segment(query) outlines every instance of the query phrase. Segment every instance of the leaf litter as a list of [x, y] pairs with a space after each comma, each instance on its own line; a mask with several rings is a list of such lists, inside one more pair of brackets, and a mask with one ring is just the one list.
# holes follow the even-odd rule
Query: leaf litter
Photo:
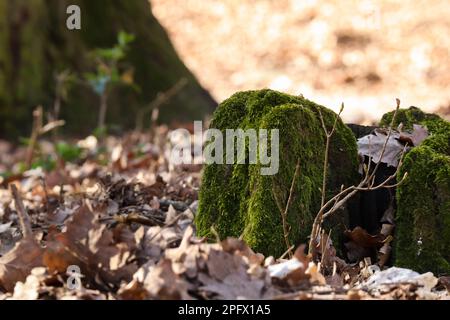
[[[232, 238], [213, 241], [196, 236], [193, 222], [197, 209], [197, 201], [201, 172], [199, 167], [174, 166], [169, 163], [165, 144], [146, 141], [144, 137], [134, 134], [120, 138], [109, 137], [102, 145], [90, 137], [75, 143], [86, 150], [85, 157], [74, 162], [61, 162], [52, 170], [32, 169], [22, 173], [14, 172], [16, 163], [23, 153], [18, 149], [17, 154], [10, 154], [0, 160], [13, 173], [1, 179], [0, 195], [0, 299], [299, 299], [448, 299], [448, 279], [443, 277], [439, 279], [430, 274], [419, 275], [410, 270], [383, 267], [382, 256], [389, 253], [392, 234], [391, 224], [386, 222], [378, 235], [370, 235], [362, 227], [347, 231], [346, 235], [355, 248], [347, 251], [355, 252], [354, 263], [338, 258], [330, 237], [323, 233], [317, 253], [321, 258], [318, 264], [305, 254], [305, 245], [298, 246], [292, 259], [265, 257], [249, 248], [243, 240]], [[76, 265], [81, 273], [76, 275], [82, 285], [74, 289], [69, 285], [73, 274], [67, 271]], [[417, 132], [408, 136], [414, 145], [425, 136], [423, 129], [414, 128]], [[380, 258], [373, 264], [364, 250], [374, 250]], [[18, 188], [18, 197], [14, 198], [10, 186], [11, 182]], [[375, 133], [373, 140], [380, 139], [382, 133]], [[392, 149], [398, 150], [396, 143], [405, 144], [393, 141]], [[398, 140], [401, 134], [393, 134], [393, 139]], [[158, 141], [167, 141], [161, 133]], [[107, 164], [101, 159], [112, 159]], [[395, 163], [393, 156], [388, 162]]]

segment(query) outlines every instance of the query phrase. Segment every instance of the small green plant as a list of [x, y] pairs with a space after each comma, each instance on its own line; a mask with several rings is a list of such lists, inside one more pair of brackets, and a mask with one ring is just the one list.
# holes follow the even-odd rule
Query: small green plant
[[76, 145], [69, 144], [65, 142], [60, 142], [56, 144], [56, 151], [59, 157], [66, 162], [72, 162], [77, 160], [81, 157], [83, 150], [79, 147]]
[[51, 115], [53, 121], [58, 120], [60, 115], [62, 102], [63, 102], [67, 99], [68, 95], [71, 86], [77, 79], [68, 69], [55, 73], [54, 77], [55, 81], [55, 97], [53, 105], [53, 109]]
[[124, 59], [129, 48], [129, 44], [135, 39], [134, 35], [121, 31], [118, 35], [117, 44], [111, 48], [97, 49], [92, 52], [92, 55], [96, 63], [96, 70], [97, 71], [85, 74], [85, 78], [92, 89], [99, 97], [100, 101], [98, 121], [98, 127], [101, 131], [105, 126], [105, 122], [108, 105], [108, 98], [113, 88], [120, 84], [129, 85], [136, 89], [136, 85], [133, 84], [132, 69], [123, 70], [119, 67], [120, 62]]
[[49, 172], [55, 169], [56, 167], [56, 160], [50, 155], [42, 155], [42, 156], [38, 158], [32, 163], [30, 167], [31, 169], [42, 168], [44, 171]]

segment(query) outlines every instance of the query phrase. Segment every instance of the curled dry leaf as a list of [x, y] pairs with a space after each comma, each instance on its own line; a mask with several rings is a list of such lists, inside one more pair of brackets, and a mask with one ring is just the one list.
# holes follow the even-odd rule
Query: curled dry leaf
[[90, 209], [86, 203], [77, 210], [66, 224], [66, 231], [60, 233], [56, 232], [50, 232], [47, 244], [47, 248], [44, 254], [44, 262], [51, 272], [55, 272], [64, 273], [69, 265], [78, 265], [81, 269], [82, 274], [91, 280], [101, 278], [103, 282], [115, 284], [120, 283], [122, 280], [127, 281], [131, 280], [132, 274], [137, 270], [137, 266], [127, 262], [135, 248], [134, 235], [125, 229], [115, 230], [116, 234], [107, 229], [105, 225], [99, 223], [97, 217], [102, 212], [96, 212]]
[[243, 272], [235, 272], [230, 273], [220, 281], [212, 278], [204, 274], [199, 274], [199, 281], [204, 284], [199, 289], [206, 292], [215, 294], [215, 298], [231, 300], [238, 299], [263, 299], [265, 295], [264, 289], [266, 285], [265, 281], [260, 279], [251, 279], [250, 276]]
[[301, 285], [309, 286], [309, 281], [312, 275], [307, 273], [310, 261], [309, 257], [305, 255], [304, 251], [305, 249], [305, 245], [300, 245], [296, 250], [292, 259], [277, 264], [271, 265], [268, 268], [271, 277], [277, 279], [277, 281], [281, 286], [294, 287]]
[[450, 293], [450, 276], [444, 276], [439, 278], [439, 284], [446, 288], [449, 293]]
[[385, 163], [389, 166], [397, 167], [400, 159], [399, 158], [405, 146], [406, 145], [410, 147], [418, 146], [424, 140], [429, 136], [428, 130], [423, 126], [414, 123], [412, 132], [400, 132], [392, 130], [386, 145], [385, 151], [382, 159], [380, 159], [384, 145], [388, 136], [387, 130], [383, 129], [376, 129], [370, 134], [359, 138], [357, 142], [359, 154], [371, 158], [373, 162], [377, 163], [380, 162]]
[[394, 134], [391, 134], [387, 143], [382, 159], [381, 158], [384, 146], [386, 142], [387, 137], [387, 133], [381, 130], [375, 129], [373, 133], [358, 139], [357, 143], [358, 147], [358, 151], [360, 155], [366, 156], [372, 159], [372, 161], [376, 163], [380, 162], [385, 163], [389, 166], [397, 167], [400, 159], [399, 158], [405, 146], [397, 140]]
[[188, 285], [185, 281], [175, 274], [172, 268], [172, 262], [167, 259], [163, 259], [153, 268], [151, 270], [145, 278], [143, 282], [144, 286], [149, 293], [151, 297], [159, 299], [191, 299], [187, 291]]
[[21, 281], [23, 282], [34, 267], [42, 266], [42, 256], [43, 250], [41, 247], [33, 237], [27, 237], [19, 241], [13, 249], [0, 258], [0, 287], [4, 288], [6, 291], [11, 292], [14, 288], [16, 282]]
[[[386, 236], [382, 234], [371, 235], [364, 229], [358, 226], [351, 231], [347, 230], [344, 233], [346, 237], [350, 240], [344, 244], [347, 250], [347, 256], [350, 261], [354, 262], [359, 261], [366, 257], [372, 257], [379, 248], [383, 247]], [[384, 257], [386, 260], [390, 256], [386, 255]], [[386, 252], [383, 253], [387, 254], [387, 248], [385, 248]]]
[[378, 235], [370, 235], [367, 231], [362, 228], [358, 226], [351, 231], [346, 230], [344, 233], [350, 240], [354, 242], [359, 246], [363, 247], [364, 248], [372, 248], [376, 247], [377, 248], [383, 245], [383, 242], [385, 238], [386, 237], [380, 234]]

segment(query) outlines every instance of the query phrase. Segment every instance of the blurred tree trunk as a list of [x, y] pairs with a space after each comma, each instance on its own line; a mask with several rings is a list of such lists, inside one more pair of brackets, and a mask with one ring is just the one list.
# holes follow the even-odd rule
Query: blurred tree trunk
[[[123, 30], [136, 36], [126, 60], [134, 72], [134, 81], [140, 89], [139, 93], [127, 87], [120, 87], [111, 93], [108, 100], [107, 124], [125, 128], [133, 127], [137, 110], [146, 106], [161, 92], [169, 89], [182, 78], [186, 78], [188, 83], [180, 92], [161, 107], [160, 120], [166, 122], [174, 121], [179, 122], [201, 119], [215, 108], [215, 102], [211, 97], [199, 84], [195, 78], [178, 57], [166, 33], [152, 14], [149, 2], [145, 0], [114, 1], [106, 0], [1, 0], [0, 4], [0, 137], [13, 137], [19, 134], [26, 134], [30, 131], [32, 111], [36, 105], [41, 104], [48, 110], [52, 110], [55, 98], [56, 86], [55, 74], [69, 68], [81, 78], [84, 72], [91, 70], [93, 66], [88, 56], [89, 52], [96, 48], [104, 48], [114, 46], [119, 31]], [[68, 121], [66, 131], [82, 135], [88, 133], [97, 125], [99, 98], [84, 84], [79, 82], [69, 90], [69, 96], [61, 105], [61, 117]], [[81, 9], [81, 30], [67, 30], [66, 25], [66, 7], [71, 4], [78, 4]]]

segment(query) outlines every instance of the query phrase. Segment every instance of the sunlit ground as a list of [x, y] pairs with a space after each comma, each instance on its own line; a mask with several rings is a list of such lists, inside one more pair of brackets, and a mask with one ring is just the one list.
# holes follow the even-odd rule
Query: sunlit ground
[[186, 64], [219, 102], [236, 91], [268, 87], [304, 96], [338, 111], [341, 102], [345, 103], [346, 109], [343, 116], [346, 121], [368, 123], [378, 120], [383, 113], [394, 108], [396, 96], [401, 99], [403, 108], [414, 104], [426, 110], [448, 115], [450, 102], [450, 23], [447, 16], [450, 11], [450, 2], [444, 0], [430, 1], [355, 1], [233, 0], [151, 0], [154, 13], [168, 31], [177, 50]]

